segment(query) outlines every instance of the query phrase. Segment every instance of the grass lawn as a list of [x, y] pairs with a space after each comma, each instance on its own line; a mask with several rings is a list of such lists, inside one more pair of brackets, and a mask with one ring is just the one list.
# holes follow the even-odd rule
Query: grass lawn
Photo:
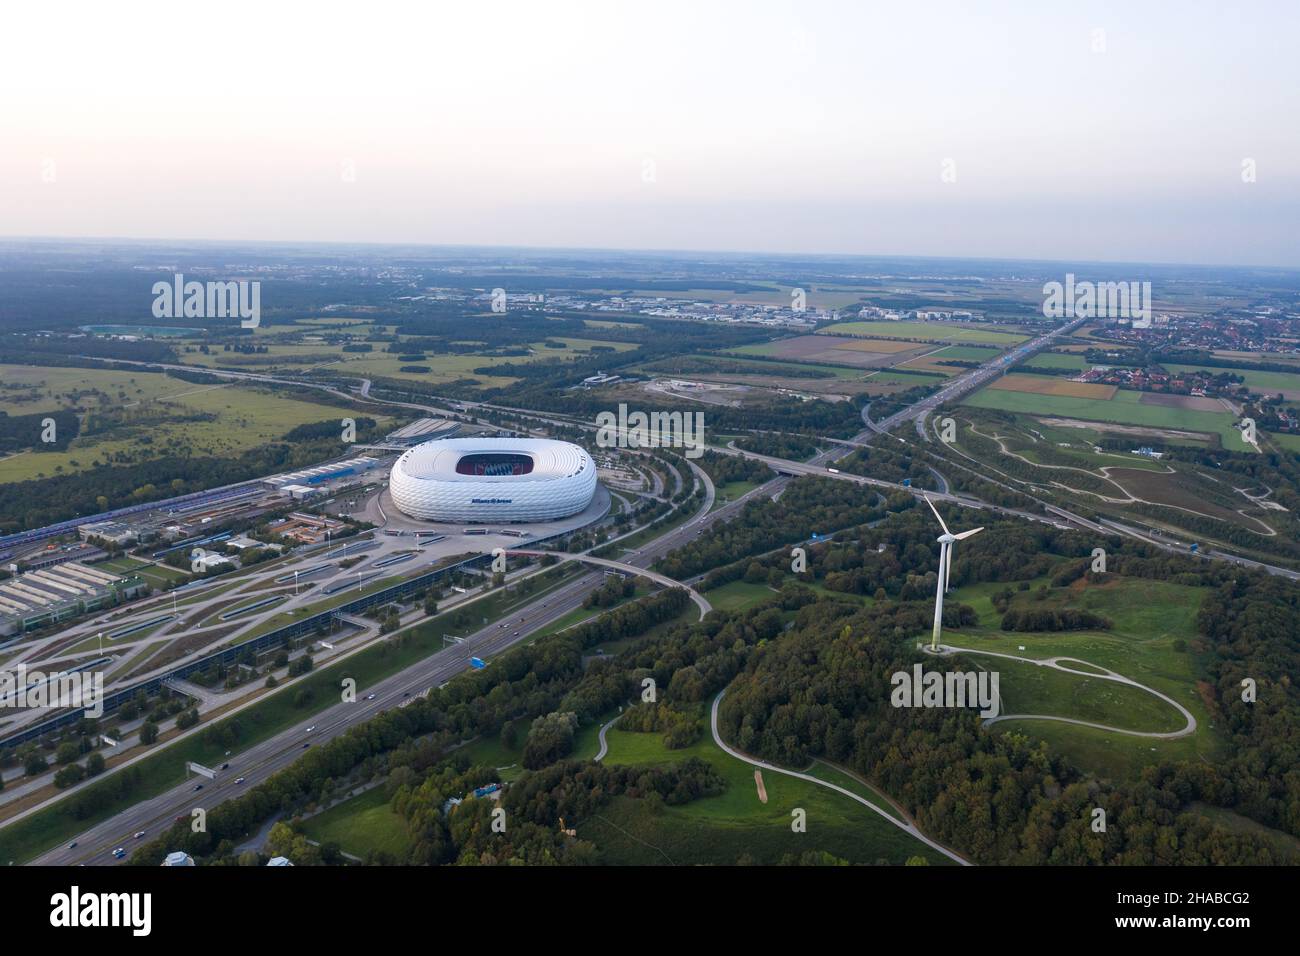
[[[1194, 650], [1195, 617], [1206, 593], [1203, 589], [1115, 575], [1103, 585], [1077, 585], [1049, 591], [1050, 605], [1083, 609], [1107, 616], [1113, 623], [1111, 630], [1044, 633], [1002, 632], [999, 627], [1001, 615], [991, 606], [990, 595], [1008, 586], [1000, 582], [961, 586], [950, 598], [975, 608], [980, 626], [946, 630], [944, 639], [949, 644], [1037, 658], [1068, 656], [1103, 666], [1172, 697], [1194, 714], [1199, 726], [1193, 735], [1173, 740], [1145, 739], [1051, 721], [1003, 721], [994, 725], [994, 732], [1018, 732], [1043, 739], [1075, 765], [1106, 779], [1131, 779], [1145, 766], [1160, 759], [1214, 760], [1222, 755], [1223, 742], [1197, 690], [1198, 667]], [[1034, 679], [1045, 672], [1039, 668], [994, 658], [971, 656], [969, 662], [1000, 671], [1005, 712], [1053, 713], [1137, 730], [1168, 730], [1183, 726], [1174, 710], [1150, 695], [1125, 687], [1132, 695], [1108, 698], [1118, 685], [1097, 689], [1090, 685], [1108, 683], [1061, 675], [1067, 682]], [[1158, 725], [1166, 711], [1173, 726]], [[1183, 652], [1173, 649], [1179, 639], [1187, 645]], [[1032, 581], [1031, 593], [1047, 580]], [[1016, 605], [1026, 598], [1017, 591]]]
[[[921, 855], [936, 865], [951, 862], [851, 799], [816, 784], [767, 771], [762, 774], [769, 802], [762, 804], [758, 797], [753, 767], [717, 749], [707, 731], [694, 745], [678, 750], [667, 750], [660, 734], [622, 732], [616, 726], [606, 734], [611, 750], [605, 761], [616, 764], [661, 765], [698, 757], [711, 763], [728, 782], [724, 793], [653, 813], [644, 802], [619, 796], [577, 824], [579, 836], [596, 844], [605, 862], [619, 864], [729, 864], [746, 855], [759, 863], [777, 863], [785, 855], [820, 851], [857, 863], [886, 862], [899, 865], [912, 855]], [[807, 813], [807, 831], [799, 834], [791, 830], [792, 812], [799, 807]]]
[[404, 853], [409, 841], [404, 822], [390, 808], [385, 786], [378, 786], [342, 802], [303, 822], [302, 829], [306, 836], [323, 844], [334, 842], [345, 852], [363, 858], [371, 852], [386, 852], [396, 855]]
[[751, 491], [760, 486], [760, 482], [744, 481], [733, 481], [720, 485], [715, 485], [715, 500], [711, 511], [719, 508]]
[[768, 587], [766, 583], [754, 584], [741, 580], [728, 583], [703, 594], [716, 609], [730, 611], [741, 611], [761, 602], [776, 596], [777, 592]]

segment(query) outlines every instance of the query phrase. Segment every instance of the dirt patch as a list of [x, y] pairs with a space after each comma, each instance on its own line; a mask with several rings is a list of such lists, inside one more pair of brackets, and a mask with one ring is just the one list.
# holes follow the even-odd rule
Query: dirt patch
[[1216, 399], [1200, 396], [1189, 396], [1159, 393], [1143, 392], [1140, 397], [1139, 404], [1175, 408], [1198, 411], [1219, 412], [1225, 411], [1224, 406]]
[[889, 366], [905, 357], [919, 354], [931, 347], [910, 342], [869, 339], [855, 339], [823, 335], [804, 335], [774, 343], [771, 349], [771, 357], [792, 361], [819, 362], [865, 368]]
[[754, 774], [758, 796], [761, 803], [766, 804], [768, 800], [762, 775], [761, 769], [755, 769]]
[[1207, 433], [1126, 425], [1113, 423], [1086, 421], [1062, 418], [1044, 417], [1036, 419], [1042, 424], [1057, 427], [1087, 429], [1100, 432], [1142, 437], [1168, 438], [1208, 442], [1218, 438]]

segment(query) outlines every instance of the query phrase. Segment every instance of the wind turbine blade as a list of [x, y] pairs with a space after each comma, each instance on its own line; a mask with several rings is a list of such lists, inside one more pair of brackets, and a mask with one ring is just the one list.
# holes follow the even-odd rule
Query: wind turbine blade
[[954, 536], [958, 540], [962, 540], [971, 536], [983, 530], [983, 526], [960, 533]]
[[950, 534], [949, 530], [928, 496], [923, 496], [946, 534]]
[[954, 544], [950, 543], [947, 549], [945, 574], [944, 575], [944, 590], [947, 591], [950, 586], [952, 558], [954, 548]]

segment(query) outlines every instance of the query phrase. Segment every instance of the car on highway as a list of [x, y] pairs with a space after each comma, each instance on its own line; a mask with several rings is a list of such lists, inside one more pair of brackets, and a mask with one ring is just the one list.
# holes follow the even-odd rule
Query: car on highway
[[245, 777], [242, 776], [235, 779], [235, 784], [239, 785], [245, 783]]
[[312, 725], [307, 728], [305, 732], [309, 734], [316, 730], [316, 726]]
[[201, 782], [193, 787], [193, 791], [198, 792], [196, 791], [200, 791], [205, 787]]
[[122, 859], [126, 856], [126, 852], [124, 847], [117, 847], [112, 852], [112, 856], [116, 859]]
[[230, 763], [226, 762], [222, 764], [220, 769], [223, 770], [229, 769]]
[[368, 701], [373, 700], [377, 697], [375, 693], [370, 693], [364, 699]]
[[305, 743], [302, 745], [302, 749], [307, 749], [311, 746], [310, 743]]
[[78, 841], [74, 840], [68, 844], [68, 849], [73, 849], [77, 847]]
[[138, 840], [144, 836], [146, 831], [140, 830], [135, 833], [133, 838]]

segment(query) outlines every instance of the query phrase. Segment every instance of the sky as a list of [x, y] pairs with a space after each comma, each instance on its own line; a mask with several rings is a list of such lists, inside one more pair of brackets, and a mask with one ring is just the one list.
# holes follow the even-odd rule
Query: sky
[[0, 40], [0, 235], [366, 242], [957, 256], [1300, 266], [1300, 3], [1048, 2], [617, 0], [504, 2], [126, 3], [10, 4]]

